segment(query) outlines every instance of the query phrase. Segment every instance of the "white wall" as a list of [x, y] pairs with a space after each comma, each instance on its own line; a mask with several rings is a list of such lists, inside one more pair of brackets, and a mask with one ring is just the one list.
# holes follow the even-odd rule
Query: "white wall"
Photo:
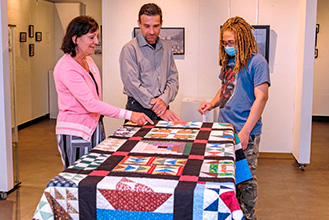
[[[231, 2], [231, 16], [242, 16], [251, 24], [257, 24], [256, 11], [259, 11], [258, 24], [271, 25], [270, 48], [270, 64], [271, 78], [270, 97], [263, 115], [263, 132], [261, 146], [261, 152], [292, 152], [295, 98], [295, 88], [297, 69], [297, 45], [299, 0], [293, 0], [289, 1], [281, 0], [274, 1], [270, 0], [236, 0]], [[167, 0], [165, 1], [155, 1], [163, 10], [164, 27], [185, 27], [185, 55], [176, 57], [176, 62], [180, 75], [180, 89], [176, 100], [170, 105], [176, 113], [180, 114], [180, 103], [184, 97], [213, 97], [218, 90], [220, 85], [218, 78], [219, 72], [218, 60], [219, 28], [229, 16], [229, 0], [200, 0], [196, 1], [184, 0]], [[136, 26], [137, 15], [141, 6], [149, 1], [138, 0], [123, 1], [105, 0], [103, 4], [103, 34], [104, 40], [103, 67], [104, 101], [119, 107], [125, 107], [126, 99], [122, 92], [123, 86], [120, 77], [119, 64], [118, 60], [120, 51], [123, 45], [131, 39], [132, 28]], [[106, 119], [107, 135], [122, 124], [122, 120], [114, 119]], [[124, 20], [122, 16], [123, 10], [125, 15]]]
[[315, 60], [314, 79], [313, 102], [313, 115], [318, 116], [329, 116], [329, 88], [328, 84], [329, 80], [328, 68], [329, 50], [328, 38], [329, 34], [329, 0], [318, 0], [317, 15], [317, 22], [320, 26], [317, 40], [318, 56]]
[[[16, 65], [17, 99], [17, 120], [18, 124], [21, 124], [44, 115], [48, 113], [48, 70], [54, 66], [55, 59], [54, 48], [54, 8], [53, 3], [44, 1], [22, 0], [12, 0], [8, 2], [8, 23], [11, 24], [18, 25], [15, 29]], [[34, 32], [42, 32], [42, 42], [35, 42], [35, 37], [31, 38], [27, 37], [27, 42], [19, 42], [19, 36], [20, 32], [26, 32], [28, 36], [28, 25], [34, 25]], [[34, 44], [35, 51], [35, 55], [32, 57], [29, 56], [29, 44]]]
[[310, 155], [312, 112], [312, 102], [314, 63], [314, 49], [315, 35], [316, 13], [317, 2], [313, 0], [299, 0], [298, 28], [297, 51], [297, 72], [295, 93], [294, 136], [292, 152], [298, 162], [304, 164], [310, 162]]
[[[55, 44], [55, 61], [57, 62], [63, 55], [63, 51], [60, 49], [62, 42], [67, 26], [71, 20], [77, 16], [82, 15], [88, 15], [92, 17], [97, 21], [100, 26], [101, 24], [102, 13], [101, 4], [101, 0], [80, 0], [80, 2], [86, 6], [85, 14], [81, 13], [80, 8], [80, 3], [70, 3], [72, 2], [66, 3], [62, 2], [60, 3], [56, 3], [55, 18], [55, 31], [56, 35]], [[102, 55], [94, 55], [92, 56], [101, 73], [102, 69]]]
[[0, 17], [1, 21], [0, 26], [0, 52], [1, 50], [0, 57], [0, 192], [7, 192], [12, 189], [13, 185], [13, 169], [12, 154], [11, 121], [11, 112], [9, 102], [10, 104], [10, 78], [9, 63], [8, 30], [7, 5], [7, 1], [1, 0], [0, 5]]

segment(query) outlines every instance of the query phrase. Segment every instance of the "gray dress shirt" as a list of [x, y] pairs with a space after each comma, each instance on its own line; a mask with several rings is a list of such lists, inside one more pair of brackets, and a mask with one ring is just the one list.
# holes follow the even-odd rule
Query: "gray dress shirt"
[[120, 68], [122, 81], [124, 85], [124, 94], [137, 100], [144, 108], [151, 109], [152, 105], [149, 103], [155, 98], [161, 98], [167, 105], [174, 100], [177, 94], [179, 85], [178, 78], [178, 72], [174, 60], [172, 52], [171, 45], [168, 43], [158, 38], [155, 49], [149, 44], [141, 34], [139, 35], [123, 46], [120, 56]]

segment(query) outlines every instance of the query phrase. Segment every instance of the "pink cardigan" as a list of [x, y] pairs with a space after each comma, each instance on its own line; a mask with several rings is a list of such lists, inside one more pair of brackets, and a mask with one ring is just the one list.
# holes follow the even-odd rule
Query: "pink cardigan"
[[72, 58], [69, 54], [65, 54], [57, 63], [54, 70], [54, 77], [58, 98], [58, 103], [59, 111], [57, 119], [56, 134], [62, 134], [78, 136], [88, 141], [89, 141], [97, 125], [101, 114], [109, 117], [126, 119], [130, 119], [132, 112], [127, 110], [115, 107], [102, 101], [101, 82], [99, 71], [92, 58], [87, 57], [87, 61], [89, 68], [95, 79], [99, 90], [99, 96], [97, 95], [95, 83], [88, 72]]

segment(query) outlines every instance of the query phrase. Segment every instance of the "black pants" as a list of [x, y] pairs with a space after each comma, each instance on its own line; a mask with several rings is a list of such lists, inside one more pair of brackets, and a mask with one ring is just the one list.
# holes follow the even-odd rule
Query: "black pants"
[[147, 109], [145, 108], [137, 101], [132, 97], [128, 97], [127, 103], [126, 105], [126, 109], [129, 110], [137, 112], [141, 112], [145, 114], [152, 120], [163, 120], [155, 114], [151, 109]]

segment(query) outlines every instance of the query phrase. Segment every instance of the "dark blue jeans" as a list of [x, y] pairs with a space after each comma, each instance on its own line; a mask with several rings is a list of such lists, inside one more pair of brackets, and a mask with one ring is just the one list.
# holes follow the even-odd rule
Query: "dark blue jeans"
[[127, 103], [126, 105], [126, 109], [129, 110], [137, 112], [141, 112], [145, 114], [152, 120], [163, 120], [155, 114], [151, 109], [147, 109], [145, 108], [137, 101], [132, 97], [128, 97]]

